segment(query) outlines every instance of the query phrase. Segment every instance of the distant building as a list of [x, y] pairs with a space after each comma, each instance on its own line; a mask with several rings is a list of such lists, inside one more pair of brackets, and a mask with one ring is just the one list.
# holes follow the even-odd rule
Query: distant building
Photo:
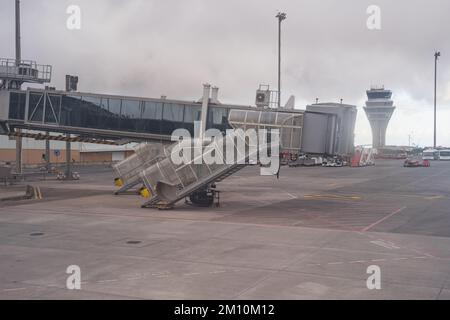
[[375, 156], [375, 158], [382, 159], [405, 159], [409, 156], [408, 155], [414, 153], [412, 152], [416, 149], [415, 147], [407, 146], [382, 146], [384, 147], [379, 147], [377, 148], [377, 152]]
[[368, 99], [364, 108], [372, 129], [373, 147], [376, 148], [384, 147], [386, 144], [386, 133], [387, 127], [395, 108], [391, 99], [392, 95], [392, 91], [384, 89], [384, 85], [380, 87], [371, 87], [371, 89], [366, 91]]
[[[44, 166], [46, 162], [45, 155], [45, 141], [41, 141], [28, 138], [23, 138], [23, 144], [22, 161], [24, 165], [39, 166]], [[14, 138], [10, 138], [7, 136], [0, 135], [0, 163], [15, 163], [16, 157], [15, 142]], [[65, 142], [57, 141], [50, 141], [50, 162], [54, 164], [64, 164], [66, 160], [65, 148], [66, 150]], [[72, 149], [71, 156], [74, 162], [80, 162], [80, 156], [79, 143], [72, 143]]]
[[[133, 143], [120, 146], [100, 145], [96, 144], [71, 142], [71, 153], [72, 161], [77, 164], [82, 163], [108, 163], [120, 161], [134, 153], [133, 147], [137, 144]], [[39, 141], [28, 138], [23, 138], [23, 145], [22, 160], [24, 165], [29, 166], [43, 166], [46, 164], [45, 153], [45, 141]], [[0, 136], [0, 164], [5, 163], [15, 163], [16, 150], [15, 149], [15, 141], [6, 136]], [[53, 164], [64, 164], [66, 161], [66, 147], [65, 142], [57, 141], [50, 141], [50, 162]]]
[[108, 163], [117, 162], [123, 160], [133, 154], [134, 154], [134, 148], [138, 143], [132, 143], [121, 146], [114, 146], [102, 145], [90, 144], [82, 143], [79, 150], [80, 156], [80, 162], [85, 163]]

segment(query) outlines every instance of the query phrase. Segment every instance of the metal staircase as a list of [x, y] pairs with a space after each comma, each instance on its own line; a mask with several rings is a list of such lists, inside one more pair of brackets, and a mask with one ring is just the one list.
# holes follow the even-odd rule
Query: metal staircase
[[[190, 162], [179, 166], [175, 166], [169, 161], [161, 161], [141, 173], [141, 178], [145, 186], [153, 197], [143, 204], [142, 207], [159, 207], [161, 206], [168, 207], [198, 191], [207, 188], [213, 183], [222, 181], [245, 167], [248, 163], [248, 158], [256, 155], [250, 154], [242, 161], [237, 161], [231, 164], [206, 165], [206, 164], [194, 165], [194, 159]], [[158, 170], [161, 175], [158, 182], [153, 177], [158, 174]], [[204, 154], [211, 151], [205, 151]], [[220, 143], [223, 140], [219, 139]]]
[[[263, 110], [246, 111], [236, 110], [231, 110], [228, 121], [235, 130], [224, 136], [219, 136], [207, 143], [200, 139], [188, 141], [190, 143], [177, 142], [169, 146], [163, 146], [158, 155], [149, 152], [139, 160], [138, 156], [122, 163], [115, 168], [125, 185], [121, 190], [134, 186], [140, 182], [145, 186], [141, 193], [147, 199], [141, 207], [155, 207], [161, 209], [171, 208], [176, 202], [188, 197], [194, 199], [202, 197], [195, 197], [209, 192], [210, 201], [212, 193], [217, 192], [213, 186], [216, 182], [220, 182], [234, 174], [249, 164], [249, 160], [260, 159], [260, 155], [267, 155], [267, 148], [271, 148], [272, 138], [271, 143], [267, 143], [265, 134], [259, 130], [271, 128], [271, 137], [279, 129], [280, 150], [269, 152], [278, 159], [278, 152], [288, 150], [292, 152], [299, 152], [301, 145], [302, 115], [292, 115], [284, 112]], [[257, 137], [260, 131], [262, 136], [257, 138], [258, 142], [251, 140], [249, 136], [249, 129], [257, 130]], [[233, 151], [233, 160], [227, 162], [225, 155], [230, 155], [229, 151]], [[183, 156], [183, 161], [176, 160], [180, 155], [180, 151]], [[204, 161], [209, 158], [215, 161]], [[139, 148], [138, 150], [144, 150], [147, 148]]]
[[247, 166], [244, 164], [238, 164], [230, 170], [226, 172], [222, 175], [217, 178], [214, 182], [220, 182], [224, 180], [228, 177], [234, 174], [242, 169]]

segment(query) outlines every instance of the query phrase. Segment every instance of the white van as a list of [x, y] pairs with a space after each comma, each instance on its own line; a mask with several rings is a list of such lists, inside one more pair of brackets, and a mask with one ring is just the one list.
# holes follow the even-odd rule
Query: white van
[[427, 149], [423, 151], [422, 155], [422, 159], [425, 160], [438, 160], [439, 158], [439, 151], [435, 149]]
[[450, 161], [450, 150], [440, 150], [439, 153], [439, 160], [444, 161]]

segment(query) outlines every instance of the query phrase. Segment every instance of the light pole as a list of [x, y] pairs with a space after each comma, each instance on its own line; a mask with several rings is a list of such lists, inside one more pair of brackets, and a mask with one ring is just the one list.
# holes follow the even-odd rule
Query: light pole
[[434, 55], [435, 59], [435, 65], [434, 84], [434, 148], [436, 148], [437, 144], [436, 138], [437, 134], [436, 135], [437, 130], [437, 126], [436, 107], [436, 96], [437, 78], [437, 65], [438, 57], [440, 57], [440, 52], [436, 51]]
[[[15, 44], [16, 66], [19, 67], [21, 60], [21, 46], [20, 23], [20, 0], [15, 0]], [[16, 173], [21, 174], [22, 172], [22, 137], [19, 136], [15, 138], [16, 140]], [[16, 81], [16, 89], [21, 89], [21, 83]], [[19, 133], [22, 131], [18, 128], [17, 131]]]
[[21, 1], [17, 0], [15, 2], [15, 33], [16, 59], [16, 63], [17, 67], [19, 65], [21, 60], [21, 56], [20, 29], [20, 2]]
[[278, 12], [279, 13], [275, 16], [278, 20], [278, 104], [277, 102], [278, 108], [280, 108], [281, 104], [281, 69], [281, 22], [286, 19], [286, 13]]

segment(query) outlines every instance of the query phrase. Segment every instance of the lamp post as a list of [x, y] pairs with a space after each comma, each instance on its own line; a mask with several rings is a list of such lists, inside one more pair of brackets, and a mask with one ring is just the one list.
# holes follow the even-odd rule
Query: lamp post
[[17, 67], [19, 65], [21, 60], [21, 56], [20, 29], [20, 2], [21, 1], [17, 0], [15, 2], [15, 35], [16, 63]]
[[438, 59], [440, 56], [441, 55], [440, 52], [436, 51], [434, 55], [435, 59], [435, 65], [434, 84], [434, 148], [438, 147], [437, 146], [437, 138], [436, 140], [437, 132], [437, 126], [436, 107], [436, 96], [437, 78], [437, 63]]
[[279, 109], [281, 105], [281, 69], [281, 22], [286, 19], [286, 13], [278, 12], [279, 13], [275, 16], [278, 20], [278, 99], [277, 103]]
[[[18, 67], [21, 62], [21, 47], [20, 24], [20, 0], [15, 0], [15, 46], [16, 66]], [[16, 161], [15, 165], [16, 173], [21, 174], [22, 172], [22, 137], [19, 136], [15, 138], [16, 140]], [[21, 85], [20, 82], [16, 82], [16, 89], [21, 89]], [[17, 131], [19, 133], [22, 131], [18, 128]]]

